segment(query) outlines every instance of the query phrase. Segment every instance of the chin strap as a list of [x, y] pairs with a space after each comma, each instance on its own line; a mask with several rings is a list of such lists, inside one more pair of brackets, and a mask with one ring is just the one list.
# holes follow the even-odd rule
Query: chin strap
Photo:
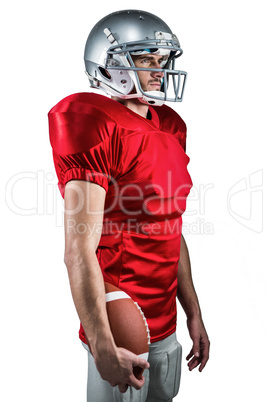
[[[163, 92], [155, 91], [146, 91], [141, 97], [139, 96], [138, 98], [140, 102], [154, 106], [162, 106], [165, 102], [164, 98], [164, 94]], [[150, 97], [150, 95], [153, 96], [163, 97], [163, 99], [160, 98], [156, 99]], [[148, 94], [149, 96], [145, 96]]]

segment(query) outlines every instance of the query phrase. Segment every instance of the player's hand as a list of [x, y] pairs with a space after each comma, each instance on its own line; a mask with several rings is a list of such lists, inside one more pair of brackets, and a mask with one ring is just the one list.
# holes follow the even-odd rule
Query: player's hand
[[190, 352], [186, 358], [188, 365], [190, 372], [198, 366], [201, 373], [207, 363], [209, 356], [210, 342], [201, 317], [195, 317], [187, 319], [187, 324], [190, 336], [193, 342], [193, 346]]
[[133, 367], [138, 366], [144, 369], [149, 369], [149, 363], [145, 360], [136, 355], [129, 351], [123, 348], [116, 348], [114, 353], [108, 353], [100, 355], [100, 357], [95, 359], [96, 366], [103, 380], [108, 381], [112, 387], [118, 386], [120, 392], [123, 393], [127, 391], [128, 386], [131, 386], [138, 390], [141, 389], [144, 384], [145, 380], [143, 376], [140, 379], [136, 378], [133, 372]]

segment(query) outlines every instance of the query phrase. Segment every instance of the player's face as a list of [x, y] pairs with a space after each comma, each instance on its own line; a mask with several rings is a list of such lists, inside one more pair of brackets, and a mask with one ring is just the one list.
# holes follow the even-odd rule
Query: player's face
[[[141, 85], [142, 89], [145, 91], [160, 91], [162, 80], [164, 73], [161, 71], [138, 71], [138, 75]], [[168, 57], [168, 56], [155, 55], [151, 54], [145, 55], [132, 56], [134, 63], [136, 67], [147, 68], [162, 69]]]

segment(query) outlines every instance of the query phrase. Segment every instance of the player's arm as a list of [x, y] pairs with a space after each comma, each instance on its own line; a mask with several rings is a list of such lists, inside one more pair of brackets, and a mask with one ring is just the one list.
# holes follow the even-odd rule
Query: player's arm
[[201, 311], [197, 295], [193, 283], [189, 253], [184, 237], [182, 235], [181, 242], [181, 247], [178, 271], [178, 283], [177, 296], [184, 310], [187, 317], [187, 324], [190, 336], [193, 342], [193, 346], [186, 359], [189, 360], [188, 365], [189, 369], [191, 370], [199, 366], [199, 371], [202, 371], [206, 364], [209, 358], [209, 351], [210, 343], [208, 337], [202, 318]]
[[105, 198], [105, 190], [97, 184], [78, 180], [74, 180], [67, 183], [65, 189], [65, 261], [68, 271], [72, 295], [78, 315], [82, 324], [97, 367], [103, 379], [108, 381], [113, 386], [118, 385], [121, 392], [125, 392], [129, 384], [139, 389], [144, 385], [144, 379], [138, 380], [133, 373], [133, 366], [139, 366], [146, 369], [150, 365], [144, 360], [124, 349], [116, 347], [111, 333], [106, 310], [105, 291], [102, 273], [96, 255], [96, 250], [99, 243], [102, 230], [103, 215]]

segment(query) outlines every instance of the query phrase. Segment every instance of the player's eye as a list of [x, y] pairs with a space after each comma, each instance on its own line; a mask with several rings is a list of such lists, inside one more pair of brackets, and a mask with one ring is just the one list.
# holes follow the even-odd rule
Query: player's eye
[[150, 64], [150, 60], [146, 58], [145, 58], [141, 60], [141, 63], [144, 64]]

